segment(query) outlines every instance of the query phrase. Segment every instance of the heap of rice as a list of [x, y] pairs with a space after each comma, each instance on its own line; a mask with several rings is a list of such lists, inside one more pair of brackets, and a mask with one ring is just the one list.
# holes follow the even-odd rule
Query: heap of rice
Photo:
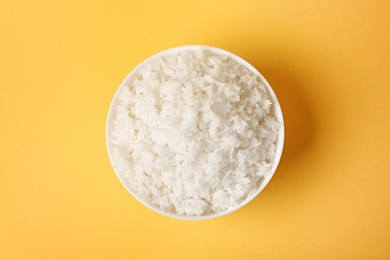
[[256, 191], [263, 177], [269, 173], [272, 166], [280, 124], [270, 113], [271, 101], [266, 88], [259, 77], [248, 69], [231, 58], [200, 49], [201, 50], [183, 52], [153, 60], [142, 68], [137, 78], [125, 87], [119, 95], [119, 101], [116, 107], [116, 115], [112, 127], [113, 165], [117, 172], [125, 178], [131, 191], [141, 200], [166, 212], [183, 215], [193, 216], [206, 215], [234, 208]]

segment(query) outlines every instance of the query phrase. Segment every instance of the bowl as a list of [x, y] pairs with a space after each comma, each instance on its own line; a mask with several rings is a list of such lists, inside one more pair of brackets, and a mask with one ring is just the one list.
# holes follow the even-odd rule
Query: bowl
[[[159, 213], [172, 218], [187, 220], [202, 220], [220, 217], [231, 213], [241, 208], [257, 197], [270, 181], [276, 170], [280, 161], [283, 149], [284, 141], [284, 122], [281, 108], [277, 98], [271, 86], [261, 74], [259, 71], [246, 61], [235, 54], [219, 48], [209, 46], [197, 45], [189, 45], [187, 46], [181, 46], [165, 50], [154, 55], [144, 61], [131, 71], [123, 81], [117, 90], [112, 100], [107, 117], [106, 128], [106, 145], [110, 161], [117, 176], [123, 185], [136, 199], [147, 207]], [[132, 191], [122, 173], [115, 166], [113, 158], [113, 145], [110, 141], [112, 137], [112, 128], [113, 122], [116, 116], [116, 108], [121, 91], [129, 84], [134, 81], [144, 67], [152, 61], [164, 57], [187, 51], [194, 51], [202, 49], [218, 55], [223, 55], [243, 65], [258, 77], [266, 88], [272, 103], [270, 110], [271, 114], [281, 125], [277, 139], [275, 143], [276, 146], [273, 164], [269, 173], [264, 177], [262, 179], [256, 191], [242, 201], [235, 207], [218, 212], [206, 215], [192, 216], [179, 214], [162, 210], [158, 207], [146, 202], [138, 196]]]

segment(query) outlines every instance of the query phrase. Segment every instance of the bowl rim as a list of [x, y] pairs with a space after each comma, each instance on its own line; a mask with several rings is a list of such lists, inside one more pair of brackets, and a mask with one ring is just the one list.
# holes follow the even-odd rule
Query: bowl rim
[[[151, 56], [140, 63], [133, 69], [127, 75], [116, 90], [110, 104], [106, 121], [106, 128], [105, 130], [106, 146], [110, 163], [117, 177], [129, 193], [140, 202], [147, 207], [161, 214], [172, 218], [184, 220], [204, 220], [217, 218], [232, 213], [245, 206], [260, 194], [269, 183], [276, 171], [281, 159], [284, 146], [285, 132], [284, 120], [281, 106], [273, 89], [265, 78], [257, 69], [244, 59], [235, 54], [223, 49], [216, 47], [204, 45], [184, 45], [166, 49]], [[246, 198], [234, 208], [229, 209], [207, 215], [193, 216], [182, 215], [164, 211], [157, 207], [149, 204], [138, 197], [128, 186], [124, 178], [114, 166], [113, 159], [111, 139], [111, 127], [116, 115], [115, 109], [120, 93], [127, 83], [132, 81], [133, 79], [146, 64], [156, 59], [185, 51], [195, 51], [201, 49], [208, 50], [215, 54], [227, 56], [243, 65], [259, 77], [269, 93], [272, 102], [271, 109], [272, 113], [276, 120], [281, 124], [276, 142], [276, 147], [273, 164], [271, 168], [271, 172], [266, 176], [262, 180], [256, 191]]]

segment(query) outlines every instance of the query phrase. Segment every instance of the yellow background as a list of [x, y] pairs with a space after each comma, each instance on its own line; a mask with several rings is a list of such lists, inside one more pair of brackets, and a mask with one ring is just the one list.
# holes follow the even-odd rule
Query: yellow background
[[[386, 0], [330, 1], [299, 0], [251, 1], [208, 0], [194, 1], [132, 1], [100, 0], [95, 1], [1, 0], [0, 8], [0, 259], [390, 259], [390, 2]], [[168, 48], [188, 44], [201, 44], [219, 47], [239, 55], [257, 67], [274, 88], [283, 109], [286, 127], [285, 151], [278, 170], [266, 189], [252, 202], [233, 214], [213, 220], [194, 222], [176, 220], [157, 214], [136, 201], [120, 183], [110, 165], [105, 146], [105, 122], [111, 99], [122, 80], [136, 65], [151, 55]]]

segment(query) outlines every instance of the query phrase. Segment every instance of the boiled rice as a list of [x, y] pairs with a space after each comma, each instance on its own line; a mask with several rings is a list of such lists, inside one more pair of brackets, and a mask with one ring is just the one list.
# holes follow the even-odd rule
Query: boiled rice
[[142, 201], [163, 211], [181, 215], [195, 216], [212, 214], [234, 208], [258, 189], [262, 178], [270, 173], [275, 153], [275, 144], [281, 124], [272, 116], [270, 95], [260, 78], [243, 65], [227, 56], [220, 55], [203, 49], [181, 52], [153, 60], [144, 66], [135, 80], [126, 86], [120, 93], [112, 128], [113, 165], [117, 172], [123, 176], [132, 192]]

